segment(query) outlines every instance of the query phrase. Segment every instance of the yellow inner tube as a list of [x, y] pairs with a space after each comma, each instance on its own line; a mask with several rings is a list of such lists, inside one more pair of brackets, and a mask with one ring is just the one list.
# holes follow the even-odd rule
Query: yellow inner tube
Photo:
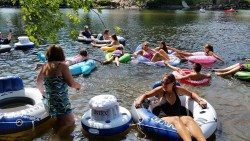
[[101, 47], [100, 49], [107, 52], [112, 52], [116, 50], [116, 48], [120, 45], [114, 45], [110, 47], [108, 46]]

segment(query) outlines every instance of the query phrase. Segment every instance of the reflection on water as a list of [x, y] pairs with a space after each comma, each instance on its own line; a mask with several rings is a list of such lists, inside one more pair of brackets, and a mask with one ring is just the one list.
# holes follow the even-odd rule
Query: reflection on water
[[[241, 62], [245, 58], [250, 58], [250, 43], [249, 38], [250, 32], [250, 11], [240, 11], [237, 13], [226, 13], [218, 11], [207, 11], [203, 13], [195, 11], [155, 11], [147, 10], [143, 11], [131, 10], [103, 10], [101, 17], [107, 27], [111, 29], [111, 33], [114, 32], [113, 26], [119, 25], [125, 31], [121, 34], [127, 39], [127, 45], [125, 49], [128, 52], [132, 52], [142, 41], [147, 40], [151, 42], [151, 46], [157, 46], [157, 41], [163, 40], [168, 42], [172, 46], [190, 51], [202, 51], [202, 46], [206, 43], [210, 43], [214, 46], [214, 50], [225, 60], [225, 64], [219, 62], [212, 66], [215, 68], [228, 66], [237, 62]], [[96, 140], [96, 138], [89, 137], [83, 134], [80, 122], [82, 114], [88, 109], [88, 100], [96, 95], [103, 94], [111, 94], [116, 96], [122, 106], [129, 108], [134, 99], [146, 91], [151, 89], [151, 84], [160, 79], [163, 73], [171, 71], [165, 68], [140, 65], [122, 64], [119, 68], [113, 64], [102, 66], [98, 64], [97, 68], [90, 76], [86, 77], [80, 76], [74, 78], [84, 86], [84, 89], [77, 91], [70, 89], [70, 97], [77, 121], [77, 125], [72, 135], [73, 140]], [[198, 93], [212, 104], [217, 112], [219, 120], [219, 126], [214, 138], [217, 140], [248, 140], [250, 137], [249, 129], [250, 125], [250, 113], [249, 100], [250, 92], [249, 83], [232, 78], [219, 78], [212, 74], [212, 84], [207, 87], [195, 88], [184, 86]], [[23, 78], [25, 85], [35, 87], [34, 79], [38, 72], [32, 70], [35, 65], [38, 61], [36, 57], [36, 52], [41, 51], [45, 51], [47, 47], [25, 51], [15, 51], [0, 55], [0, 63], [1, 67], [0, 72], [1, 76], [14, 75], [18, 75]], [[17, 41], [16, 37], [23, 34], [23, 26], [20, 17], [19, 10], [13, 9], [0, 9], [0, 30], [6, 36], [9, 28], [14, 29], [15, 38], [13, 43]], [[101, 51], [70, 39], [68, 30], [62, 29], [59, 33], [59, 42], [63, 47], [67, 56], [75, 55], [81, 48], [85, 48], [91, 56], [101, 60], [104, 60], [104, 55]], [[79, 29], [87, 23], [95, 34], [101, 32], [104, 28], [96, 14], [92, 13], [81, 13], [82, 18], [87, 16], [87, 18]], [[129, 130], [127, 135], [120, 137], [113, 137], [112, 140], [158, 140], [154, 138], [146, 137], [134, 127]], [[38, 139], [45, 140], [54, 139], [53, 131], [46, 129], [40, 129], [45, 132], [31, 137]], [[190, 64], [183, 64], [180, 66], [190, 67]], [[203, 71], [210, 71], [209, 68]]]

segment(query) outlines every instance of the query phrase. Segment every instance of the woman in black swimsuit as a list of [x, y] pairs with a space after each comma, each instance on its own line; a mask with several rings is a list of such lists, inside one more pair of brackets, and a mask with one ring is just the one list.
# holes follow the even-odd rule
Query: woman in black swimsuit
[[176, 86], [176, 81], [174, 75], [170, 74], [171, 75], [165, 74], [164, 73], [162, 86], [157, 87], [141, 96], [135, 101], [135, 106], [140, 108], [140, 104], [147, 98], [155, 96], [160, 94], [162, 98], [161, 102], [165, 103], [163, 104], [161, 108], [165, 110], [162, 111], [168, 116], [161, 118], [165, 121], [174, 125], [177, 130], [177, 131], [181, 138], [185, 141], [191, 141], [191, 136], [193, 136], [198, 141], [204, 141], [206, 140], [200, 128], [197, 124], [193, 119], [192, 117], [188, 116], [181, 116], [181, 109], [180, 111], [181, 103], [178, 94], [186, 95], [189, 96], [195, 100], [202, 108], [206, 108], [207, 104], [204, 100], [195, 93], [189, 91], [179, 86]]

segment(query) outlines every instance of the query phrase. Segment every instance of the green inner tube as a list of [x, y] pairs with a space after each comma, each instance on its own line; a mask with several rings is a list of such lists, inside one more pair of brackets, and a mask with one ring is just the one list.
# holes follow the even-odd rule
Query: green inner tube
[[250, 70], [250, 63], [246, 63], [248, 64], [244, 64], [243, 63], [244, 67], [246, 67], [247, 70]]
[[[130, 61], [131, 61], [131, 59], [132, 55], [128, 53], [125, 53], [124, 55], [119, 58], [119, 61], [122, 63], [126, 63]], [[108, 53], [105, 55], [105, 59], [108, 60], [112, 57], [112, 53]]]
[[250, 72], [244, 71], [240, 71], [236, 73], [235, 74], [234, 76], [239, 79], [244, 80], [250, 80]]

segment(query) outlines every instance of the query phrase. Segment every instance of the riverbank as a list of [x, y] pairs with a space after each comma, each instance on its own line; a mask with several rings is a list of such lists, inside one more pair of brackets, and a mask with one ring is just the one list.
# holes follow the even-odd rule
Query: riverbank
[[[119, 8], [126, 9], [161, 9], [174, 10], [178, 10], [183, 9], [183, 5], [181, 4], [168, 4], [160, 2], [155, 1], [151, 1], [138, 4], [135, 0], [110, 0], [112, 1], [106, 0], [98, 0], [100, 1], [95, 1], [92, 6], [92, 8], [107, 9], [121, 9]], [[229, 9], [232, 7], [235, 9], [242, 9], [249, 10], [250, 8], [250, 2], [248, 1], [244, 1], [233, 4], [231, 3], [217, 4], [206, 3], [192, 4], [188, 5], [190, 8], [190, 10], [200, 9], [202, 7], [208, 10], [222, 10]], [[4, 1], [0, 1], [0, 8], [20, 8], [19, 2], [14, 5], [10, 2]], [[63, 4], [59, 7], [63, 8], [67, 8], [69, 7], [65, 4]]]

